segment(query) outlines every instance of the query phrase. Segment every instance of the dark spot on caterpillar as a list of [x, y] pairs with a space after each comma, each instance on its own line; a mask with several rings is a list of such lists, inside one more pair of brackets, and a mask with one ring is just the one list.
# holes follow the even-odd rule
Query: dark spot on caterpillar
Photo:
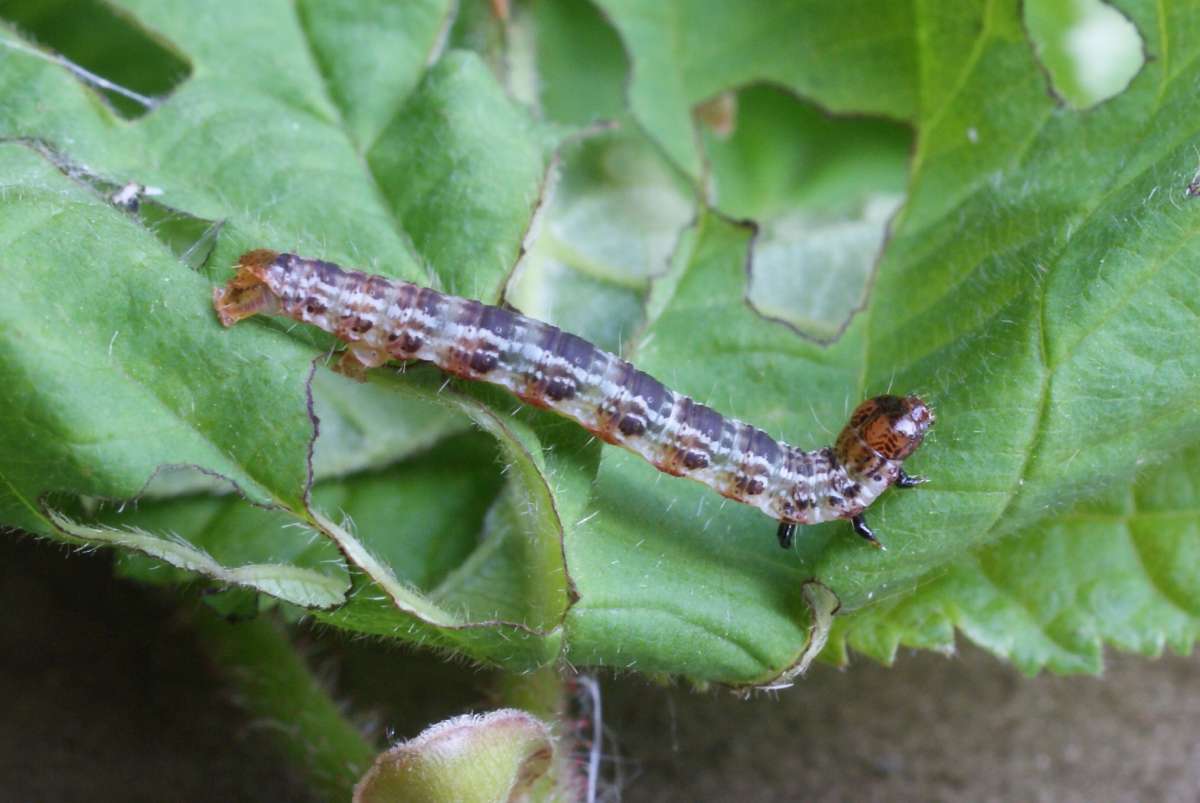
[[331, 286], [337, 286], [346, 274], [336, 264], [320, 260], [305, 260], [290, 253], [282, 256], [290, 258], [288, 268], [294, 270], [298, 263], [314, 271], [322, 283]]
[[357, 270], [342, 270], [343, 275], [343, 279], [348, 286], [355, 289], [362, 289], [370, 279], [369, 275]]
[[310, 314], [316, 315], [324, 313], [327, 308], [325, 304], [315, 297], [309, 297], [306, 301], [305, 309]]
[[447, 348], [443, 366], [440, 362], [439, 366], [444, 368], [451, 373], [460, 376], [467, 376], [467, 371], [466, 367], [469, 360], [470, 354], [460, 346], [453, 345]]
[[479, 302], [472, 300], [466, 300], [459, 302], [456, 322], [462, 326], [467, 327], [475, 327], [480, 321], [484, 313], [485, 306]]
[[861, 489], [859, 484], [855, 483], [846, 488], [843, 493], [847, 499], [853, 499], [857, 497]]
[[394, 300], [395, 305], [401, 309], [409, 309], [414, 306], [414, 302], [420, 288], [414, 285], [407, 283], [400, 283], [399, 288]]
[[688, 450], [683, 457], [683, 465], [690, 470], [694, 470], [707, 467], [709, 464], [709, 457], [707, 453], [695, 450]]
[[400, 351], [407, 353], [413, 353], [417, 351], [422, 347], [424, 340], [422, 336], [413, 332], [405, 331], [399, 335], [399, 341], [397, 345]]
[[576, 392], [576, 387], [574, 382], [570, 378], [556, 376], [549, 379], [546, 385], [545, 396], [549, 399], [555, 401], [560, 401], [573, 398]]
[[394, 284], [383, 276], [369, 275], [365, 285], [366, 294], [377, 300], [386, 298], [388, 292]]
[[834, 495], [829, 495], [827, 498], [827, 503], [832, 507], [838, 507], [841, 503], [842, 500], [838, 497]]
[[646, 424], [645, 420], [638, 416], [626, 414], [621, 419], [618, 425], [620, 432], [627, 436], [636, 436], [644, 434], [646, 430]]
[[745, 492], [749, 495], [757, 495], [761, 493], [765, 490], [766, 484], [764, 480], [760, 477], [757, 476], [748, 478], [745, 483]]
[[494, 369], [499, 363], [499, 356], [497, 352], [481, 349], [479, 349], [472, 353], [469, 361], [469, 365], [472, 370], [478, 373], [487, 373]]
[[440, 293], [427, 288], [422, 288], [417, 292], [416, 302], [416, 306], [425, 316], [435, 319], [438, 317], [443, 297]]
[[372, 329], [374, 325], [374, 322], [360, 317], [355, 320], [352, 326], [353, 330], [361, 334], [365, 333]]

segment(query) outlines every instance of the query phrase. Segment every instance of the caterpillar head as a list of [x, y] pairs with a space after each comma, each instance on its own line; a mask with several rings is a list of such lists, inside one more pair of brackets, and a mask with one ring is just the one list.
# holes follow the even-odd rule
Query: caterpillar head
[[902, 461], [908, 457], [920, 446], [927, 431], [935, 420], [933, 412], [919, 397], [912, 395], [904, 397], [882, 395], [864, 401], [855, 409], [846, 428], [846, 433], [853, 433], [859, 441], [884, 458], [890, 461]]
[[223, 287], [215, 288], [213, 294], [214, 305], [222, 325], [229, 327], [241, 320], [257, 313], [273, 313], [277, 302], [267, 283], [267, 271], [278, 255], [275, 251], [260, 249], [245, 253], [239, 259], [235, 276]]

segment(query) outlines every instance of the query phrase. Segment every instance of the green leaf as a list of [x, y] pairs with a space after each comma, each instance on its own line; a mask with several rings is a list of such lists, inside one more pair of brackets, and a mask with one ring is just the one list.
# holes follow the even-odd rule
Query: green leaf
[[[464, 393], [447, 387], [437, 395], [468, 413], [476, 424], [499, 441], [510, 481], [488, 512], [478, 539], [457, 515], [458, 539], [468, 535], [474, 548], [463, 562], [420, 593], [404, 582], [402, 572], [413, 570], [414, 551], [395, 543], [395, 528], [353, 533], [326, 520], [319, 523], [363, 573], [346, 607], [319, 615], [325, 620], [358, 631], [405, 638], [464, 651], [475, 657], [513, 667], [528, 668], [550, 661], [561, 648], [561, 623], [575, 592], [563, 563], [563, 534], [582, 509], [598, 455], [598, 446], [576, 428], [559, 420], [538, 418], [531, 426], [512, 414], [516, 402], [502, 402], [499, 392], [472, 388]], [[392, 494], [365, 498], [363, 506], [346, 508], [353, 518], [387, 516], [387, 509], [404, 510], [428, 493], [422, 486], [394, 485]], [[478, 502], [478, 484], [465, 488], [463, 497], [452, 496], [453, 485], [440, 483], [436, 504], [450, 516]], [[506, 405], [504, 414], [482, 404], [476, 396]], [[375, 377], [373, 381], [410, 389], [389, 377]]]
[[105, 98], [121, 116], [136, 118], [149, 112], [147, 98], [168, 93], [180, 82], [190, 77], [190, 65], [148, 31], [130, 23], [102, 0], [7, 0], [3, 7], [3, 19], [19, 28], [30, 40], [38, 42], [47, 50], [68, 53], [74, 64], [111, 84], [98, 87]]
[[691, 119], [692, 106], [731, 87], [756, 82], [777, 83], [835, 112], [873, 113], [908, 120], [917, 109], [918, 21], [910, 6], [871, 0], [825, 4], [763, 0], [730, 4], [712, 0], [669, 0], [649, 4], [628, 0], [596, 0], [620, 34], [630, 58], [632, 78], [627, 94], [634, 115], [678, 167], [697, 179], [702, 174], [702, 160]]
[[1167, 466], [1147, 472], [1138, 480], [996, 544], [972, 552], [908, 596], [883, 602], [841, 621], [835, 629], [830, 654], [844, 656], [847, 646], [890, 664], [900, 645], [952, 651], [955, 629], [1030, 673], [1046, 668], [1062, 673], [1101, 671], [1104, 644], [1150, 656], [1159, 656], [1165, 645], [1182, 654], [1190, 652], [1200, 631], [1200, 599], [1195, 568], [1200, 560], [1200, 450], [1193, 448]]
[[[119, 520], [82, 521], [68, 497], [134, 498], [163, 466], [193, 465], [233, 481], [251, 501], [276, 506], [271, 527], [231, 527], [225, 537], [177, 501], [160, 501], [158, 533], [177, 532], [224, 570], [261, 562], [300, 568], [314, 527], [352, 582], [347, 602], [320, 620], [525, 670], [559, 658], [737, 684], [785, 682], [822, 645], [833, 609], [872, 619], [871, 634], [842, 641], [886, 657], [888, 643], [946, 645], [952, 617], [904, 618], [903, 598], [988, 557], [982, 585], [1031, 575], [1025, 562], [1066, 511], [1157, 463], [1194, 477], [1171, 456], [1200, 442], [1196, 206], [1193, 199], [1197, 67], [1194, 5], [1121, 4], [1146, 41], [1150, 59], [1124, 92], [1082, 114], [1055, 104], [1014, 0], [940, 8], [867, 2], [836, 8], [665, 3], [652, 8], [608, 0], [598, 5], [627, 52], [629, 111], [667, 163], [626, 127], [563, 152], [562, 197], [547, 207], [547, 173], [562, 132], [513, 101], [479, 55], [453, 50], [422, 72], [439, 6], [419, 6], [390, 19], [408, 48], [351, 89], [346, 82], [365, 58], [341, 45], [361, 19], [275, 1], [231, 7], [126, 1], [121, 8], [191, 64], [192, 76], [142, 119], [122, 121], [61, 66], [24, 50], [0, 49], [0, 206], [0, 401], [10, 413], [0, 431], [0, 521], [61, 538], [46, 510], [70, 510], [79, 527], [123, 527]], [[868, 513], [890, 551], [867, 550], [842, 521], [805, 530], [793, 555], [777, 549], [771, 520], [613, 448], [601, 448], [575, 427], [488, 390], [445, 382], [435, 370], [380, 371], [364, 386], [310, 373], [332, 340], [282, 320], [256, 320], [223, 332], [211, 315], [211, 290], [243, 249], [275, 246], [496, 301], [526, 250], [531, 273], [513, 284], [546, 315], [603, 340], [676, 388], [806, 449], [829, 443], [858, 399], [890, 389], [924, 394], [939, 423], [909, 468], [932, 479], [920, 490], [888, 492]], [[1029, 666], [1086, 667], [1087, 617], [1124, 599], [1111, 583], [1075, 606], [1039, 600], [1028, 621], [1048, 623], [1057, 653], [1017, 617], [981, 618], [980, 639]], [[877, 121], [825, 120], [778, 89], [740, 90], [729, 133], [691, 121], [696, 102], [766, 79], [832, 108], [900, 116], [915, 128], [905, 201], [876, 260], [884, 218], [866, 214], [872, 198], [898, 191], [908, 133]], [[563, 70], [575, 36], [605, 28], [590, 8], [524, 12], [489, 45], [538, 55], [537, 70]], [[131, 179], [162, 190], [157, 202], [190, 221], [224, 221], [199, 275], [152, 220], [114, 209], [105, 197]], [[603, 69], [538, 94], [548, 121], [584, 123], [588, 96], [609, 114], [617, 62], [607, 38], [591, 48]], [[1139, 552], [1163, 588], [1189, 588], [1189, 532], [1152, 528]], [[862, 229], [799, 273], [788, 248], [857, 221]], [[801, 307], [790, 297], [844, 255], [838, 300]], [[465, 416], [497, 442], [506, 477], [457, 436]], [[330, 421], [312, 469], [325, 478], [309, 496], [310, 383], [318, 416]], [[1166, 617], [1155, 635], [1187, 647], [1189, 626]], [[463, 44], [488, 26], [462, 25], [451, 38]]]
[[403, 221], [421, 255], [436, 268], [447, 291], [492, 301], [498, 298], [504, 281], [520, 256], [533, 216], [542, 202], [552, 137], [507, 98], [478, 57], [467, 52], [451, 52], [435, 65], [368, 154], [368, 163], [395, 216]]
[[[352, 586], [343, 606], [314, 613], [324, 621], [357, 631], [404, 638], [460, 650], [479, 659], [526, 669], [548, 661], [559, 651], [559, 627], [571, 594], [570, 579], [563, 572], [561, 516], [577, 516], [594, 468], [596, 446], [586, 444], [577, 429], [559, 422], [539, 423], [540, 439], [520, 420], [502, 419], [448, 388], [439, 395], [475, 410], [479, 420], [504, 442], [509, 481], [502, 488], [492, 439], [476, 433], [449, 438], [435, 451], [415, 457], [384, 470], [319, 483], [314, 487], [312, 520], [308, 531], [297, 531], [295, 515], [249, 507], [233, 497], [199, 497], [140, 504], [135, 512], [104, 512], [102, 519], [128, 528], [176, 530], [207, 555], [236, 566], [264, 561], [318, 568], [341, 562], [330, 538], [350, 561]], [[165, 573], [162, 566], [125, 563], [126, 574], [154, 582], [181, 581], [188, 577]], [[209, 567], [172, 561], [175, 565], [229, 582]], [[548, 453], [522, 450], [543, 443], [554, 448]]]
[[[582, 598], [569, 617], [571, 658], [656, 671], [686, 664], [697, 676], [765, 682], [801, 641], [798, 589], [811, 576], [835, 592], [848, 612], [931, 581], [969, 553], [1055, 514], [1069, 503], [1126, 479], [1145, 461], [1165, 461], [1176, 448], [1200, 438], [1200, 420], [1194, 400], [1200, 375], [1196, 262], [1198, 208], [1188, 203], [1185, 191], [1195, 168], [1187, 120], [1192, 62], [1149, 63], [1128, 91], [1087, 115], [1058, 112], [1024, 38], [1016, 6], [990, 5], [971, 35], [939, 29], [943, 65], [926, 96], [943, 104], [924, 109], [908, 204], [894, 225], [867, 307], [834, 345], [824, 350], [756, 317], [744, 302], [743, 266], [751, 258], [751, 233], [716, 218], [703, 219], [650, 302], [652, 321], [636, 354], [640, 365], [708, 403], [806, 447], [829, 441], [857, 399], [890, 389], [922, 392], [936, 407], [939, 425], [910, 468], [932, 480], [918, 491], [889, 493], [869, 513], [891, 550], [884, 556], [864, 549], [841, 523], [809, 529], [801, 539], [798, 562], [774, 553], [770, 524], [752, 511], [726, 506], [695, 485], [660, 478], [626, 455], [605, 452], [589, 526], [568, 540], [568, 555]], [[1174, 18], [1163, 25], [1142, 13], [1143, 30], [1178, 31]], [[1133, 159], [1126, 145], [1133, 130], [1144, 138]], [[1000, 103], [992, 90], [1002, 74], [1007, 91]], [[957, 92], [935, 89], [953, 77]]]
[[316, 479], [342, 477], [363, 469], [381, 468], [402, 458], [425, 451], [446, 437], [460, 432], [469, 427], [467, 418], [441, 405], [415, 398], [398, 398], [395, 392], [377, 385], [352, 382], [331, 372], [317, 371], [312, 380], [314, 412], [319, 421], [320, 433], [314, 445], [313, 474]]
[[732, 218], [761, 220], [787, 217], [799, 211], [837, 213], [856, 207], [866, 193], [902, 194], [906, 188], [912, 133], [907, 126], [878, 119], [831, 116], [817, 105], [803, 101], [791, 93], [771, 85], [753, 85], [731, 94], [733, 105], [727, 135], [705, 127], [702, 138], [711, 171], [716, 205]]
[[[271, 344], [271, 358], [256, 350], [239, 351], [246, 334], [226, 338], [211, 318], [208, 281], [181, 267], [165, 247], [127, 218], [66, 177], [34, 150], [19, 143], [0, 144], [4, 215], [0, 216], [1, 267], [8, 290], [0, 307], [0, 373], [4, 402], [14, 413], [6, 418], [0, 473], [6, 491], [2, 503], [7, 521], [34, 531], [49, 531], [38, 500], [49, 491], [64, 491], [108, 498], [133, 498], [160, 465], [196, 465], [229, 479], [252, 501], [299, 505], [304, 491], [308, 432], [302, 389], [311, 357], [302, 346], [274, 332], [257, 333], [259, 341]], [[104, 263], [120, 269], [101, 270], [95, 258], [97, 232], [104, 232]], [[244, 426], [239, 410], [260, 411], [254, 426]], [[254, 382], [237, 381], [237, 373], [254, 376]]]
[[[628, 70], [627, 57], [616, 31], [589, 0], [560, 0], [556, 2], [534, 2], [531, 9], [537, 51], [536, 58], [539, 70], [538, 99], [542, 112], [548, 119], [567, 124], [584, 125], [601, 120], [613, 120], [626, 116], [624, 92]], [[587, 65], [585, 70], [577, 67], [582, 64]]]
[[353, 137], [357, 151], [365, 152], [397, 113], [401, 104], [421, 79], [426, 67], [436, 60], [453, 16], [453, 3], [449, 0], [411, 0], [402, 4], [374, 0], [349, 4], [302, 0], [297, 6], [298, 19], [318, 66], [325, 78], [331, 98], [340, 110], [345, 130]]

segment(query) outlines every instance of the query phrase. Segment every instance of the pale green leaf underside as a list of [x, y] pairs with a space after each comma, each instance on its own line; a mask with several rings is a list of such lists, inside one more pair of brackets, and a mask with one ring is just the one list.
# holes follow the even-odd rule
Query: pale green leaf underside
[[51, 522], [63, 533], [78, 540], [82, 544], [110, 546], [141, 553], [182, 570], [211, 578], [223, 584], [244, 586], [287, 602], [307, 608], [330, 608], [344, 604], [349, 584], [344, 572], [327, 574], [286, 564], [247, 564], [229, 567], [221, 564], [206, 553], [180, 538], [161, 537], [138, 529], [121, 530], [113, 528], [82, 525], [52, 510], [48, 515]]

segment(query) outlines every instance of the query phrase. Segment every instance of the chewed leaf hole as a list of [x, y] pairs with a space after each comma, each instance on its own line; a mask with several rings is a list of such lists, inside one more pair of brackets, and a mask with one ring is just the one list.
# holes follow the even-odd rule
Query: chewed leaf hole
[[790, 324], [804, 335], [820, 342], [832, 342], [843, 329], [852, 311], [864, 303], [874, 265], [884, 243], [888, 221], [904, 199], [899, 194], [877, 194], [867, 198], [857, 210], [845, 214], [829, 215], [799, 212], [764, 224], [756, 250], [748, 300], [761, 314]]
[[200, 270], [204, 266], [212, 252], [221, 228], [221, 222], [199, 218], [152, 201], [141, 203], [138, 212], [139, 220], [186, 265], [193, 270]]
[[1073, 108], [1084, 109], [1093, 106], [1122, 92], [1145, 63], [1142, 39], [1134, 24], [1116, 9], [1100, 0], [1029, 0], [1024, 7], [1025, 22], [1039, 57], [1048, 74], [1055, 93]]
[[79, 78], [104, 96], [123, 118], [134, 119], [143, 115], [191, 74], [190, 65], [130, 19], [115, 12], [109, 4], [95, 0], [11, 0], [0, 5], [0, 18], [14, 25], [45, 54], [59, 60]]
[[709, 104], [713, 115], [721, 105], [730, 116], [718, 121], [730, 129], [725, 135], [709, 123], [701, 129], [710, 163], [716, 206], [734, 218], [755, 220], [759, 227], [749, 270], [749, 303], [763, 316], [787, 323], [804, 337], [826, 344], [836, 339], [866, 299], [892, 214], [904, 200], [913, 135], [910, 129], [894, 122], [866, 117], [837, 117], [787, 91], [773, 85], [755, 85], [739, 90], [736, 102]]

